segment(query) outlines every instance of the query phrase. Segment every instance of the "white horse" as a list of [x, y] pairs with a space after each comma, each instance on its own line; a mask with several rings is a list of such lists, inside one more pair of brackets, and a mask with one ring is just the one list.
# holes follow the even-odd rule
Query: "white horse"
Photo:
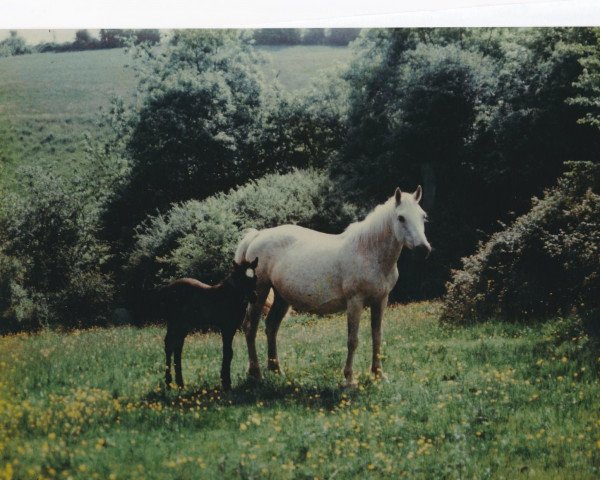
[[423, 192], [419, 185], [414, 193], [402, 193], [398, 187], [394, 195], [385, 203], [376, 207], [364, 220], [350, 225], [341, 235], [326, 234], [294, 225], [284, 225], [259, 231], [255, 229], [250, 230], [241, 241], [236, 252], [235, 259], [238, 264], [256, 258], [260, 259], [257, 270], [257, 302], [248, 307], [244, 324], [249, 356], [249, 374], [260, 379], [260, 369], [255, 344], [255, 339], [263, 305], [272, 287], [274, 294], [274, 302], [266, 318], [266, 332], [268, 340], [268, 369], [280, 373], [276, 341], [277, 331], [290, 306], [297, 310], [323, 314], [346, 310], [348, 323], [348, 351], [344, 374], [348, 386], [354, 385], [353, 372], [353, 356], [358, 343], [358, 331], [361, 312], [365, 306], [371, 307], [372, 347], [373, 351], [371, 372], [378, 378], [383, 374], [380, 360], [381, 324], [388, 297], [398, 278], [397, 262], [403, 247], [419, 248], [430, 253], [431, 247], [423, 231], [426, 214], [419, 204]]

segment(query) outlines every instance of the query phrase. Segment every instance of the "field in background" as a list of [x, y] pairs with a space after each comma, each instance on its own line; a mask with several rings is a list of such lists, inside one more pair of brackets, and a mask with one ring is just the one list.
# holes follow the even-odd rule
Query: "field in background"
[[[387, 311], [384, 326], [384, 367], [389, 381], [375, 383], [363, 372], [358, 390], [341, 388], [341, 371], [346, 351], [346, 327], [343, 315], [326, 318], [294, 316], [285, 321], [280, 332], [280, 351], [285, 377], [268, 376], [257, 386], [245, 381], [246, 353], [242, 335], [236, 335], [232, 393], [221, 393], [217, 386], [220, 360], [220, 339], [215, 335], [196, 335], [188, 339], [184, 351], [184, 376], [189, 385], [182, 392], [163, 391], [163, 328], [117, 328], [1, 337], [0, 347], [0, 476], [19, 478], [363, 478], [371, 476], [381, 478], [598, 478], [600, 471], [600, 387], [598, 381], [600, 359], [574, 320], [558, 320], [532, 327], [490, 322], [471, 327], [447, 328], [438, 324], [439, 304], [423, 303], [392, 308]], [[369, 366], [370, 334], [365, 313], [356, 363], [357, 371], [366, 372]], [[261, 360], [265, 363], [265, 339], [262, 332], [258, 339]]]
[[316, 46], [293, 46], [287, 47], [271, 46], [262, 46], [257, 49], [266, 54], [265, 56], [272, 61], [264, 65], [265, 73], [277, 79], [288, 90], [293, 91], [308, 87], [318, 77], [341, 66], [347, 65], [350, 61], [353, 49], [346, 47]]
[[[85, 145], [84, 134], [88, 134], [95, 138], [100, 138], [108, 132], [97, 126], [101, 109], [108, 110], [111, 97], [119, 96], [129, 101], [134, 99], [136, 80], [133, 70], [125, 67], [132, 59], [120, 49], [94, 51], [37, 54], [0, 58], [0, 183], [12, 177], [15, 168], [23, 164], [48, 166], [67, 172], [82, 161]], [[344, 47], [308, 46], [288, 47], [258, 47], [270, 61], [263, 66], [268, 79], [277, 79], [284, 87], [291, 91], [309, 86], [312, 80], [331, 68], [349, 61], [351, 50]]]

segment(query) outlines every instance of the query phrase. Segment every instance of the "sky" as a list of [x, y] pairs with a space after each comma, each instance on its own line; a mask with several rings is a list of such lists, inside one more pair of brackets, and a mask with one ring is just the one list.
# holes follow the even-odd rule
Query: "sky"
[[76, 29], [84, 28], [94, 35], [101, 28], [186, 28], [345, 27], [527, 26], [600, 26], [600, 0], [332, 0], [304, 0], [300, 1], [262, 0], [168, 0], [95, 0], [88, 2], [76, 0], [0, 0], [0, 39], [7, 38], [9, 29], [15, 29], [31, 44], [43, 41], [73, 41]]

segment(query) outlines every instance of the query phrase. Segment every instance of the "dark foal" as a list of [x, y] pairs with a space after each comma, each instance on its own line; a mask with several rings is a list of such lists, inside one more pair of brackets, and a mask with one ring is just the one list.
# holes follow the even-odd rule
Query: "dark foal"
[[255, 270], [258, 263], [258, 257], [252, 262], [234, 263], [233, 271], [219, 285], [211, 286], [191, 278], [178, 279], [161, 290], [162, 317], [167, 323], [167, 333], [165, 338], [166, 372], [165, 380], [168, 388], [172, 384], [171, 367], [171, 357], [174, 353], [176, 383], [181, 389], [184, 385], [181, 367], [181, 358], [184, 341], [187, 334], [193, 331], [220, 331], [222, 336], [223, 352], [221, 379], [223, 389], [231, 389], [230, 367], [233, 355], [232, 343], [236, 331], [241, 327], [246, 312], [247, 304], [256, 302], [256, 275]]

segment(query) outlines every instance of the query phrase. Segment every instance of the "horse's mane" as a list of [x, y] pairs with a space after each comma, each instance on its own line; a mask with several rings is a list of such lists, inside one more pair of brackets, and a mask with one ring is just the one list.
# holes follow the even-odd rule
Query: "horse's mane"
[[350, 224], [342, 234], [343, 237], [355, 242], [357, 247], [366, 248], [370, 248], [376, 245], [385, 238], [392, 234], [392, 220], [395, 215], [395, 199], [393, 196], [384, 203], [379, 205], [372, 211], [361, 221]]

